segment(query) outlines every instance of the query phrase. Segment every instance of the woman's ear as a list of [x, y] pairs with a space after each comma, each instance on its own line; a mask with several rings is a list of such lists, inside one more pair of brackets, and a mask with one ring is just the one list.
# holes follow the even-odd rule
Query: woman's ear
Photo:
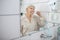
[[26, 12], [28, 9], [29, 8], [26, 8]]

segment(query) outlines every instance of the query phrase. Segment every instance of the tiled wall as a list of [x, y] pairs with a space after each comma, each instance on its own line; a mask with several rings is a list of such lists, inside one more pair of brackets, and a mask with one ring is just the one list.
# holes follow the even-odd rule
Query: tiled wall
[[[59, 16], [58, 17], [59, 20], [60, 18], [59, 19], [60, 9], [60, 5], [59, 7], [60, 3], [59, 0], [34, 0], [36, 1], [32, 0], [33, 1], [29, 0], [23, 0], [22, 2], [21, 11], [22, 13], [26, 13], [26, 8], [27, 6], [32, 4], [33, 5], [35, 6], [35, 12], [39, 10], [43, 16], [48, 20], [46, 21], [50, 20], [51, 22], [53, 18], [53, 14], [54, 16], [55, 20], [56, 18], [55, 17]], [[53, 10], [57, 11], [55, 12], [55, 14]], [[55, 6], [54, 4], [55, 2]], [[56, 14], [57, 14], [57, 15], [56, 16]]]

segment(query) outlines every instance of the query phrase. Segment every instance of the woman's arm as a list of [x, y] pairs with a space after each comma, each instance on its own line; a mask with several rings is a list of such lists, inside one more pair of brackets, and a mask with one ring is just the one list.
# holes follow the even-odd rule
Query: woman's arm
[[43, 17], [39, 17], [38, 20], [38, 25], [41, 27], [45, 25], [45, 18]]
[[37, 23], [40, 27], [45, 25], [45, 18], [42, 16], [41, 15], [39, 11], [38, 10], [36, 14], [38, 15], [37, 19], [38, 19]]

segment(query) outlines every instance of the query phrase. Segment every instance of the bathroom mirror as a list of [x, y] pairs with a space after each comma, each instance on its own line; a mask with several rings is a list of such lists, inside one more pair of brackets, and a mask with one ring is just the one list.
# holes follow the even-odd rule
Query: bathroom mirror
[[[21, 26], [20, 26], [20, 33], [21, 33], [21, 37], [22, 39], [26, 38], [27, 39], [27, 38], [33, 37], [33, 38], [35, 37], [36, 38], [36, 35], [38, 38], [41, 38], [42, 35], [41, 34], [42, 34], [48, 38], [49, 37], [51, 39], [54, 38], [54, 34], [56, 32], [55, 28], [53, 24], [54, 23], [53, 20], [55, 20], [57, 18], [56, 16], [58, 16], [56, 14], [54, 15], [55, 18], [53, 19], [53, 15], [55, 12], [56, 11], [56, 1], [48, 1], [48, 0], [43, 0], [43, 1], [42, 0], [36, 0], [35, 2], [34, 0], [31, 1], [31, 0], [21, 0], [21, 13], [20, 14], [21, 14]], [[37, 36], [37, 34], [40, 36]], [[40, 34], [40, 33], [42, 33]], [[40, 40], [42, 40], [40, 39]], [[56, 29], [57, 29], [57, 28]], [[54, 29], [54, 30], [53, 29]], [[48, 37], [47, 36], [48, 36]], [[26, 38], [27, 37], [27, 38]]]

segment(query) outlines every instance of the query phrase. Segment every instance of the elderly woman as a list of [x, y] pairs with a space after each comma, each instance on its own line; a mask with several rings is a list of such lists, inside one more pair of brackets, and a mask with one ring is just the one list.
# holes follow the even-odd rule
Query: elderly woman
[[44, 22], [45, 20], [41, 15], [39, 11], [36, 12], [37, 15], [33, 15], [35, 11], [35, 7], [32, 5], [31, 5], [26, 8], [26, 12], [21, 18], [21, 32], [23, 36], [27, 35], [27, 33], [35, 31], [38, 31], [40, 27], [44, 26], [45, 23]]

